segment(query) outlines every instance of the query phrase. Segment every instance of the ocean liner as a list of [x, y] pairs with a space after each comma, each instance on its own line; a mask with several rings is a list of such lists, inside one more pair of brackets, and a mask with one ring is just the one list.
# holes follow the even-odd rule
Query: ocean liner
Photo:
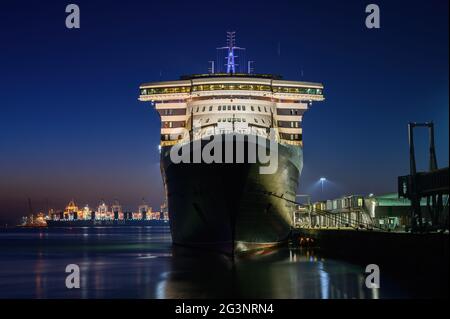
[[[286, 241], [290, 233], [295, 205], [295, 198], [303, 165], [302, 140], [302, 117], [313, 101], [324, 101], [323, 84], [283, 80], [280, 76], [253, 73], [250, 67], [244, 72], [237, 72], [236, 52], [234, 33], [228, 33], [224, 70], [216, 73], [213, 65], [209, 73], [183, 76], [179, 80], [147, 83], [140, 85], [139, 101], [148, 102], [161, 116], [160, 165], [168, 208], [173, 244], [219, 249], [231, 253], [276, 245]], [[269, 166], [258, 157], [255, 161], [250, 150], [257, 150], [267, 154], [274, 150], [275, 169], [263, 170]], [[223, 146], [222, 151], [208, 145], [213, 141]], [[244, 157], [239, 158], [237, 149], [244, 146]], [[204, 154], [213, 155], [214, 161], [204, 159]]]

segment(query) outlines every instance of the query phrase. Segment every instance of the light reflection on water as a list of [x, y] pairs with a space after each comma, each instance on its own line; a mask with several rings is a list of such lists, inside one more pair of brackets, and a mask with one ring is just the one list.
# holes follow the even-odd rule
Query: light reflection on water
[[[363, 267], [336, 260], [325, 258], [313, 250], [286, 247], [275, 250], [262, 251], [238, 257], [234, 263], [228, 256], [172, 246], [168, 227], [143, 228], [96, 228], [32, 230], [32, 229], [0, 230], [0, 298], [224, 298], [229, 297], [254, 298], [370, 298], [408, 297], [406, 293], [391, 283], [378, 290], [368, 289], [364, 286], [365, 275]], [[72, 263], [80, 265], [81, 274], [81, 289], [67, 289], [65, 285], [65, 266]]]

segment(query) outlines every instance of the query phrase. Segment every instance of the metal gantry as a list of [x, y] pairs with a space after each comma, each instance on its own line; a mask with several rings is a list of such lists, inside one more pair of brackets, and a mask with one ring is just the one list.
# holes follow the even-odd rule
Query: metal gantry
[[[420, 123], [413, 122], [408, 124], [409, 155], [410, 159], [410, 175], [402, 176], [398, 177], [398, 192], [400, 197], [408, 198], [411, 202], [411, 230], [414, 232], [424, 232], [429, 230], [448, 229], [448, 205], [449, 183], [449, 168], [438, 169], [435, 150], [434, 131], [434, 125], [432, 122]], [[426, 172], [417, 172], [415, 155], [414, 134], [414, 128], [423, 127], [428, 128], [429, 138], [429, 170]], [[421, 206], [421, 198], [426, 198], [429, 217], [429, 222], [424, 216]], [[446, 195], [447, 202], [444, 206], [444, 195]]]

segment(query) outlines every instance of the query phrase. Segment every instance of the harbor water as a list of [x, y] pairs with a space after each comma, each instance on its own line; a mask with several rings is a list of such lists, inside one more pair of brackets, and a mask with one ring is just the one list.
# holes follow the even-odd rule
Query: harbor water
[[[266, 251], [259, 251], [232, 259], [225, 255], [172, 246], [169, 227], [160, 227], [88, 228], [57, 228], [27, 229], [13, 228], [0, 230], [0, 298], [237, 298], [354, 298], [358, 299], [423, 297], [420, 292], [411, 290], [387, 274], [382, 274], [380, 289], [368, 289], [365, 284], [365, 267], [321, 255], [320, 251], [288, 246]], [[65, 283], [68, 274], [65, 270], [68, 264], [77, 264], [80, 270], [80, 288], [68, 289]]]

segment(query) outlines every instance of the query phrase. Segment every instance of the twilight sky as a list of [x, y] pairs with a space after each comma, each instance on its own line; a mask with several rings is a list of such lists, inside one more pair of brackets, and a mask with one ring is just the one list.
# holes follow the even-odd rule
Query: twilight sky
[[[0, 11], [0, 223], [11, 222], [27, 212], [27, 197], [31, 198], [35, 210], [44, 208], [48, 199], [50, 207], [61, 208], [72, 197], [81, 205], [96, 206], [100, 198], [110, 202], [117, 197], [127, 209], [135, 209], [143, 196], [157, 209], [163, 197], [157, 146], [159, 142], [159, 118], [150, 106], [137, 100], [139, 83], [176, 79], [182, 74], [207, 72], [207, 61], [216, 58], [215, 48], [225, 45], [225, 31], [237, 31], [237, 45], [247, 48], [247, 58], [255, 60], [255, 72], [281, 74], [287, 79], [322, 82], [325, 86], [326, 102], [316, 104], [305, 114], [303, 123], [304, 165], [299, 193], [312, 193], [314, 200], [353, 193], [378, 194], [395, 191], [397, 175], [408, 174], [407, 122], [434, 120], [436, 128], [438, 166], [448, 166], [449, 101], [448, 96], [449, 45], [448, 40], [448, 1], [316, 1], [234, 1], [227, 9], [225, 1], [10, 1], [2, 3]], [[81, 11], [81, 30], [65, 29], [65, 6], [70, 3], [79, 4]], [[377, 3], [381, 10], [381, 29], [366, 29], [365, 24], [365, 5]], [[418, 165], [426, 168], [426, 133], [418, 135]], [[328, 179], [323, 195], [317, 181], [322, 175]]]

